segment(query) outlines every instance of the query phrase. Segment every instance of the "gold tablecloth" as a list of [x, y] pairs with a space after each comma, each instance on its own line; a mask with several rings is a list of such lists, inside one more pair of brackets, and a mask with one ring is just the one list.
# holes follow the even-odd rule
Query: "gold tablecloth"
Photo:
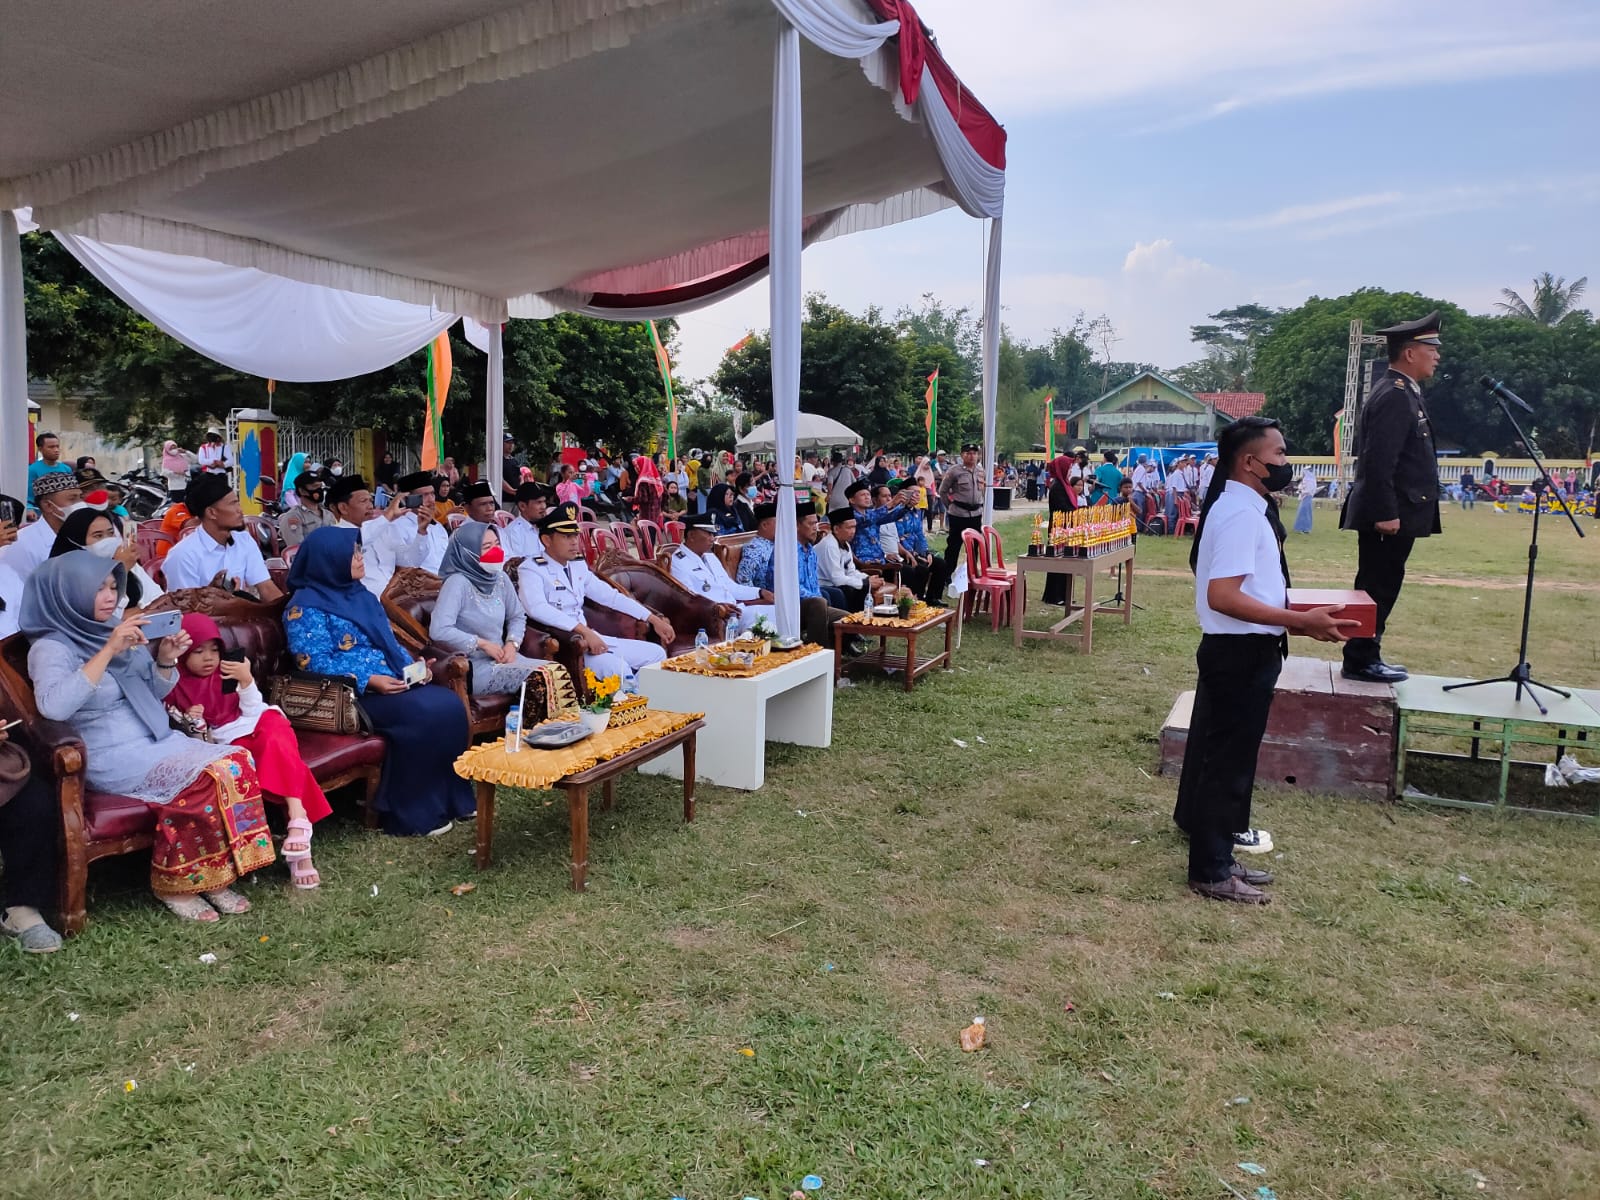
[[900, 628], [909, 628], [924, 623], [943, 611], [925, 603], [919, 602], [912, 606], [907, 617], [903, 618], [896, 616], [892, 617], [856, 612], [840, 619], [840, 624], [846, 624]]
[[507, 751], [505, 738], [473, 746], [454, 762], [457, 775], [476, 781], [537, 790], [547, 789], [559, 780], [625, 754], [656, 739], [679, 730], [701, 718], [704, 714], [651, 710], [639, 721], [617, 728], [610, 727], [570, 746], [547, 750], [524, 749], [513, 754]]
[[755, 677], [822, 651], [823, 647], [812, 644], [803, 644], [796, 649], [787, 651], [773, 651], [755, 660], [749, 668], [721, 669], [699, 665], [693, 652], [669, 659], [661, 664], [664, 669], [713, 677], [742, 679]]

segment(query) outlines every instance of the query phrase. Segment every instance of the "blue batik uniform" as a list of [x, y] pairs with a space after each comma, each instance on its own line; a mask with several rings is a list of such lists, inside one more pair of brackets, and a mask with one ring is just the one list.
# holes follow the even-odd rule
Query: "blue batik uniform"
[[775, 592], [773, 559], [775, 545], [773, 541], [758, 536], [744, 546], [736, 574], [736, 581], [742, 585], [751, 586]]
[[921, 556], [928, 556], [931, 552], [926, 537], [920, 512], [916, 510], [909, 510], [896, 521], [897, 536], [902, 550]]
[[798, 548], [799, 593], [802, 600], [822, 597], [820, 585], [818, 561], [814, 546], [801, 544]]
[[877, 507], [853, 512], [857, 528], [851, 544], [852, 553], [857, 563], [883, 564], [886, 560], [879, 538], [879, 527], [885, 524], [896, 523], [908, 512], [915, 513], [902, 505], [889, 508]]

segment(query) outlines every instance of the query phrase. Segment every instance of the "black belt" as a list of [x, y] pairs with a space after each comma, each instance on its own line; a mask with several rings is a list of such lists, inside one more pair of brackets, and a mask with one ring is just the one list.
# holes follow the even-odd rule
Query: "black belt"
[[967, 510], [971, 513], [976, 514], [981, 514], [983, 507], [982, 505], [970, 505], [957, 502], [950, 502], [950, 506]]

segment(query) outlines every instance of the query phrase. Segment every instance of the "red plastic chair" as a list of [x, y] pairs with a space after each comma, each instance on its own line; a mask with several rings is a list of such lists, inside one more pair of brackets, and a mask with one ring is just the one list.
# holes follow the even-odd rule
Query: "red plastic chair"
[[623, 548], [621, 540], [613, 529], [601, 528], [596, 530], [584, 548], [585, 555], [588, 565], [592, 568], [597, 560], [608, 551], [614, 550], [620, 552]]
[[597, 533], [607, 527], [592, 521], [580, 520], [578, 523], [579, 529], [580, 545], [587, 561], [592, 565], [597, 556], [594, 547], [594, 539]]
[[615, 537], [622, 548], [634, 557], [646, 561], [647, 556], [643, 549], [641, 535], [631, 522], [614, 522], [609, 528], [609, 532]]
[[1186, 493], [1178, 498], [1176, 508], [1177, 517], [1174, 531], [1176, 535], [1182, 535], [1187, 531], [1198, 533], [1199, 515], [1193, 511]]
[[454, 511], [446, 516], [447, 527], [452, 532], [459, 528], [468, 518], [466, 512]]
[[1152, 535], [1159, 533], [1164, 535], [1167, 531], [1167, 524], [1165, 516], [1159, 508], [1156, 497], [1153, 493], [1146, 493], [1145, 523], [1145, 533]]
[[286, 567], [291, 565], [300, 548], [300, 544], [295, 544], [285, 548], [281, 557]]
[[591, 523], [597, 523], [597, 516], [595, 510], [589, 507], [580, 504], [578, 507], [579, 520]]
[[634, 524], [642, 552], [639, 556], [647, 561], [654, 561], [663, 540], [663, 531], [659, 523], [646, 519], [638, 519]]
[[998, 631], [1003, 624], [1008, 625], [1012, 618], [1012, 582], [1008, 579], [991, 576], [983, 535], [979, 530], [962, 530], [963, 550], [967, 560], [968, 590], [964, 600], [966, 604], [965, 616], [969, 618], [977, 614], [986, 603], [990, 610], [992, 631]]
[[684, 522], [676, 521], [667, 521], [664, 527], [664, 535], [668, 543], [674, 545], [679, 545], [683, 542], [687, 527]]
[[160, 530], [159, 523], [154, 521], [147, 521], [138, 526], [135, 536], [140, 563], [153, 577], [159, 568], [162, 555], [161, 547], [169, 547], [174, 544], [174, 539]]
[[986, 573], [989, 577], [1011, 579], [1015, 577], [1016, 571], [1006, 567], [1003, 556], [1003, 544], [998, 530], [993, 525], [984, 525], [982, 529], [985, 553]]
[[494, 521], [498, 529], [505, 529], [515, 518], [515, 514], [505, 509], [500, 509], [495, 512]]

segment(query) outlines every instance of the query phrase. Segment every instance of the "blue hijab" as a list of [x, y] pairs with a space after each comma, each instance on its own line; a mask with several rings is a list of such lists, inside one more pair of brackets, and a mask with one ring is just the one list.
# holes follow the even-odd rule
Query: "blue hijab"
[[358, 530], [324, 526], [316, 529], [301, 543], [288, 572], [287, 583], [293, 605], [318, 609], [347, 621], [363, 633], [371, 645], [381, 651], [396, 677], [414, 660], [399, 644], [379, 600], [358, 580], [351, 576], [351, 560], [360, 535]]

